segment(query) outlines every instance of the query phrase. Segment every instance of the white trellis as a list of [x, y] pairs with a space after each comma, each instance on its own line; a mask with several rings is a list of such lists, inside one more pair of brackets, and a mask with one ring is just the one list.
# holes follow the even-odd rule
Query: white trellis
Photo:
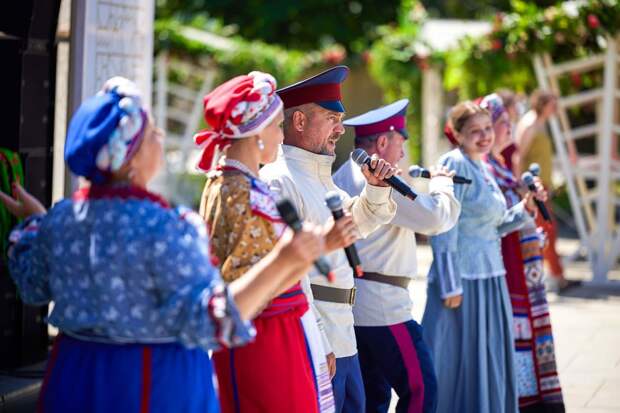
[[[556, 153], [566, 180], [568, 192], [582, 246], [587, 250], [593, 273], [592, 284], [607, 284], [611, 282], [607, 276], [609, 272], [616, 264], [620, 255], [620, 224], [618, 220], [618, 210], [620, 206], [620, 199], [618, 186], [620, 182], [620, 161], [618, 154], [617, 138], [620, 133], [620, 106], [617, 101], [620, 96], [617, 80], [620, 61], [618, 39], [607, 38], [607, 50], [603, 53], [576, 60], [554, 64], [550, 56], [546, 54], [534, 56], [533, 63], [538, 82], [542, 89], [552, 91], [559, 96], [558, 115], [550, 120], [551, 130], [555, 145]], [[559, 78], [568, 74], [580, 74], [603, 68], [603, 87], [584, 91], [568, 96], [562, 96], [559, 84]], [[596, 104], [597, 118], [595, 124], [573, 127], [570, 122], [569, 108], [587, 105]], [[574, 145], [577, 140], [592, 137], [596, 140], [596, 150], [594, 154], [579, 156], [576, 165], [571, 164], [567, 151], [568, 145]]]
[[167, 132], [164, 146], [166, 161], [166, 168], [155, 184], [156, 189], [174, 202], [190, 205], [195, 197], [196, 188], [189, 187], [187, 181], [180, 178], [185, 174], [193, 172], [194, 157], [195, 152], [192, 137], [200, 127], [203, 109], [202, 104], [202, 97], [211, 90], [215, 76], [216, 70], [210, 59], [206, 58], [199, 62], [181, 59], [162, 52], [156, 57], [155, 66], [156, 80], [153, 112], [156, 116], [156, 124]]
[[[209, 55], [196, 58], [174, 56], [162, 51], [155, 59], [155, 85], [153, 102], [157, 125], [166, 131], [167, 137], [165, 141], [166, 169], [156, 181], [155, 186], [157, 190], [176, 203], [191, 205], [196, 196], [196, 188], [186, 179], [182, 179], [183, 174], [196, 172], [195, 167], [199, 153], [194, 146], [192, 136], [200, 129], [203, 110], [202, 99], [212, 88], [218, 69]], [[224, 50], [234, 50], [235, 43], [224, 37], [190, 27], [185, 27], [181, 29], [182, 35], [191, 41], [203, 43], [213, 49]]]

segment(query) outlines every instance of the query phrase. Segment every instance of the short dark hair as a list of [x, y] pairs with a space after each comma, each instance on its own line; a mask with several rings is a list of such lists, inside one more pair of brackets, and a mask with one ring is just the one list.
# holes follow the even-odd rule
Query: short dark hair
[[360, 137], [356, 135], [354, 142], [356, 147], [368, 146], [370, 143], [375, 142], [379, 139], [379, 137], [384, 135], [388, 137], [388, 139], [391, 139], [394, 134], [394, 131], [390, 131], [388, 132], [382, 132]]

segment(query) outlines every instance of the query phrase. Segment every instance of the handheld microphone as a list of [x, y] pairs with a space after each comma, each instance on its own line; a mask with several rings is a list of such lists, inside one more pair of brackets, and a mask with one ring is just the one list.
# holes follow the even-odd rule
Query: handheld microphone
[[[334, 221], [344, 217], [341, 195], [335, 191], [331, 191], [326, 194], [325, 200], [327, 207], [331, 210]], [[352, 244], [344, 248], [350, 266], [353, 270], [355, 277], [363, 277], [363, 272], [360, 259], [354, 244]]]
[[[417, 194], [411, 189], [407, 183], [397, 176], [393, 176], [382, 180], [395, 190], [404, 196], [414, 201], [417, 197]], [[371, 159], [369, 155], [361, 148], [357, 148], [352, 152], [351, 156], [352, 160], [360, 166], [360, 167], [365, 164], [368, 165], [370, 171], [374, 173], [374, 168], [370, 167], [370, 163]]]
[[[521, 177], [522, 182], [526, 185], [531, 192], [534, 193], [537, 191], [536, 187], [532, 173], [528, 172], [524, 172]], [[534, 197], [534, 201], [538, 209], [542, 215], [545, 221], [551, 221], [550, 215], [544, 203]]]
[[533, 176], [537, 177], [540, 175], [541, 169], [539, 164], [537, 163], [532, 163], [531, 165], [530, 163], [528, 170]]
[[[409, 169], [408, 174], [413, 178], [418, 178], [418, 177], [427, 179], [431, 179], [431, 174], [429, 170], [425, 169], [418, 165], [412, 165]], [[454, 184], [471, 184], [473, 180], [461, 176], [455, 175], [452, 179]]]
[[[302, 231], [302, 223], [293, 204], [287, 199], [283, 199], [277, 203], [277, 208], [283, 221], [296, 233]], [[334, 282], [334, 275], [329, 264], [323, 256], [320, 256], [314, 263], [315, 268], [323, 275], [326, 276], [329, 282]]]

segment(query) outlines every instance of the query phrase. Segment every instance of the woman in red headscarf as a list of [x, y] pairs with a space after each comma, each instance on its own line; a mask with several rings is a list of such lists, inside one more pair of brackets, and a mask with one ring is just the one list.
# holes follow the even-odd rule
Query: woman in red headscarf
[[[279, 215], [274, 198], [267, 185], [258, 178], [259, 166], [274, 161], [283, 136], [281, 127], [283, 119], [282, 102], [276, 92], [276, 81], [271, 75], [254, 71], [248, 75], [233, 78], [204, 97], [205, 120], [211, 128], [196, 135], [196, 143], [205, 147], [198, 167], [208, 174], [201, 202], [200, 212], [208, 225], [214, 259], [219, 263], [223, 279], [232, 282], [273, 249], [285, 226]], [[328, 412], [334, 409], [331, 385], [316, 323], [300, 284], [288, 289], [282, 288], [274, 293], [279, 294], [254, 320], [257, 332], [256, 341], [240, 349], [217, 351], [213, 357], [219, 384], [220, 401], [223, 413], [242, 412]], [[224, 151], [227, 155], [218, 160], [217, 154]]]
[[295, 284], [321, 252], [322, 238], [306, 229], [295, 235], [288, 230], [268, 256], [225, 285], [210, 260], [205, 226], [200, 217], [185, 208], [171, 208], [167, 201], [148, 190], [147, 186], [163, 164], [163, 132], [154, 126], [134, 82], [116, 76], [107, 81], [101, 91], [81, 104], [70, 122], [65, 145], [65, 159], [71, 172], [89, 182], [69, 198], [59, 201], [48, 211], [18, 184], [14, 186], [14, 198], [0, 191], [0, 201], [12, 214], [25, 219], [10, 235], [8, 267], [22, 299], [27, 304], [42, 306], [54, 302], [48, 321], [60, 330], [49, 358], [39, 397], [37, 412], [56, 413], [157, 412], [162, 413], [219, 413], [219, 408], [214, 389], [208, 352], [224, 346], [238, 346], [249, 342], [255, 333], [250, 321], [266, 305], [278, 289]]

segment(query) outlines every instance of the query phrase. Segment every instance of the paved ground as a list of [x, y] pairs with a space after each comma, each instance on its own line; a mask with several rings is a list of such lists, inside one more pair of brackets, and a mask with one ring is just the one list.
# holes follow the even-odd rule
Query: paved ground
[[[555, 338], [560, 377], [563, 387], [568, 413], [605, 413], [620, 412], [620, 287], [596, 288], [584, 285], [561, 295], [550, 293], [549, 298]], [[33, 381], [9, 379], [0, 376], [0, 395], [5, 394], [9, 388], [15, 389], [15, 384], [21, 385], [22, 391], [18, 397], [13, 397], [4, 402], [0, 398], [0, 413], [10, 413], [33, 412], [36, 398], [36, 384], [32, 387]], [[420, 320], [425, 304], [425, 277], [420, 277], [412, 283], [411, 292], [415, 304], [413, 312], [415, 319]], [[586, 262], [573, 262], [568, 265], [567, 270], [569, 278], [587, 280], [591, 275]], [[418, 253], [420, 268], [419, 274], [426, 274], [431, 260], [430, 249], [426, 246], [420, 246]], [[576, 245], [574, 241], [563, 239], [558, 249], [567, 256], [576, 250]], [[612, 273], [612, 278], [620, 280], [620, 268]]]
[[[619, 282], [619, 287], [596, 288], [586, 285], [576, 287], [560, 295], [552, 293], [548, 295], [554, 332], [559, 373], [568, 413], [605, 413], [620, 412], [620, 269], [618, 267], [610, 276]], [[420, 277], [412, 283], [411, 292], [414, 302], [414, 316], [417, 321], [421, 319], [426, 299], [424, 278]], [[586, 280], [592, 277], [587, 262], [572, 262], [567, 265], [567, 276], [573, 279]], [[432, 258], [429, 246], [420, 246], [418, 253], [420, 269], [419, 274], [426, 274]], [[559, 251], [566, 255], [572, 254], [577, 248], [576, 241], [563, 239], [558, 247]]]

